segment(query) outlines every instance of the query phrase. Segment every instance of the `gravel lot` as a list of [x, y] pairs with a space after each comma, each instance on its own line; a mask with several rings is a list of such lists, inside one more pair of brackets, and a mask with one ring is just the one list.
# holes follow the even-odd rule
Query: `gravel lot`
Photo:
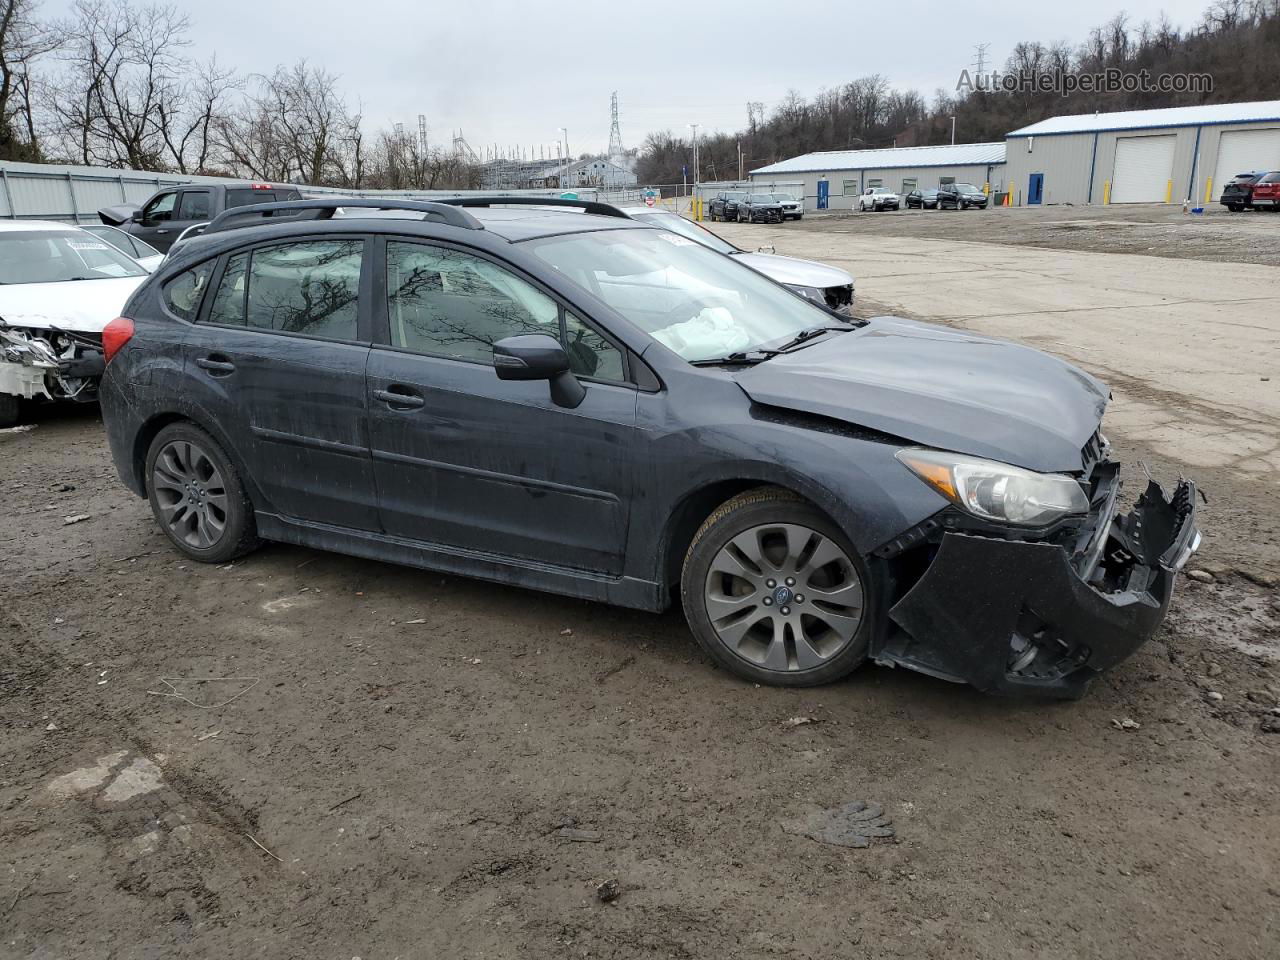
[[[0, 437], [0, 957], [526, 958], [1139, 957], [1272, 959], [1280, 952], [1280, 734], [1280, 630], [1277, 487], [1268, 468], [1276, 446], [1248, 458], [1204, 451], [1199, 437], [1239, 432], [1263, 443], [1276, 429], [1275, 384], [1258, 371], [1275, 359], [1280, 268], [1236, 268], [1261, 289], [1254, 304], [1212, 307], [1212, 299], [1240, 295], [1195, 279], [1218, 266], [1115, 254], [1049, 255], [1012, 235], [1033, 230], [1021, 211], [812, 219], [796, 226], [723, 229], [745, 245], [772, 238], [780, 250], [852, 265], [866, 311], [888, 308], [1026, 339], [1103, 371], [1118, 389], [1109, 434], [1125, 462], [1147, 461], [1158, 477], [1190, 473], [1208, 490], [1203, 583], [1185, 578], [1163, 633], [1076, 704], [1002, 702], [920, 676], [868, 666], [836, 686], [800, 692], [751, 687], [700, 658], [678, 613], [659, 617], [288, 547], [269, 547], [225, 568], [191, 564], [171, 552], [142, 503], [116, 484], [95, 410], [43, 411], [33, 432]], [[782, 822], [855, 800], [881, 804], [898, 835], [860, 850], [829, 846], [784, 831]], [[1146, 355], [1141, 303], [1165, 284], [1184, 305], [1165, 314]], [[931, 220], [981, 225], [982, 243], [932, 235]], [[618, 899], [601, 903], [596, 886], [617, 879]], [[945, 290], [928, 277], [951, 268]]]

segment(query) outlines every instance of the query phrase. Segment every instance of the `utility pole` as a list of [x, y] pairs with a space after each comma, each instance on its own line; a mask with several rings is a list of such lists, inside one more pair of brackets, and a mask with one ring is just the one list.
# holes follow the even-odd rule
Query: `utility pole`
[[738, 180], [742, 181], [744, 177], [743, 164], [743, 154], [740, 140], [737, 144], [738, 162]]
[[955, 145], [956, 139], [956, 116], [952, 115], [950, 118], [951, 122], [951, 145]]

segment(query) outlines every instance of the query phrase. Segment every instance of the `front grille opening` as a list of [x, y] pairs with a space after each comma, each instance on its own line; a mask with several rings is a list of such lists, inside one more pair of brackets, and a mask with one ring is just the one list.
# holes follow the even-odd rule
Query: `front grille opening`
[[1008, 676], [1031, 680], [1056, 680], [1071, 673], [1088, 660], [1090, 649], [1082, 644], [1070, 644], [1062, 638], [1058, 631], [1028, 608], [1023, 607], [1016, 628], [1011, 637], [1006, 669]]

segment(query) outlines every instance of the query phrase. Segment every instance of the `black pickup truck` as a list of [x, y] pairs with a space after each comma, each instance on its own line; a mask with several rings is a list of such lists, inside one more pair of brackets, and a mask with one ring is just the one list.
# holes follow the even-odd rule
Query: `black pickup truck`
[[303, 199], [296, 186], [236, 181], [223, 184], [188, 184], [160, 189], [140, 206], [128, 204], [100, 208], [98, 214], [102, 222], [126, 231], [165, 253], [182, 232], [190, 226], [208, 222], [227, 209], [245, 205]]

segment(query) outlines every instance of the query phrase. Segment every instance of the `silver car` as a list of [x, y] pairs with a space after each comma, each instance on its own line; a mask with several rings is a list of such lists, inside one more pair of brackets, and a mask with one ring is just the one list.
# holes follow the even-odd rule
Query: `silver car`
[[817, 262], [760, 251], [749, 252], [737, 247], [706, 228], [677, 214], [646, 207], [621, 208], [630, 217], [671, 231], [734, 258], [808, 298], [846, 315], [850, 315], [854, 293], [855, 279], [845, 271]]

